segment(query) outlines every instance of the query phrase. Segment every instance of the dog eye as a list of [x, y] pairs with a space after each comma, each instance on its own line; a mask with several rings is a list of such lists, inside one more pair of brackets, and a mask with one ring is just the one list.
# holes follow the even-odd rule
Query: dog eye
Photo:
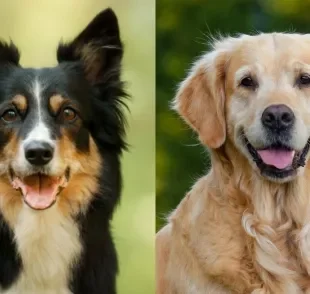
[[63, 116], [65, 121], [71, 121], [75, 119], [76, 117], [76, 112], [71, 108], [68, 107], [64, 109], [63, 112]]
[[249, 76], [244, 78], [243, 78], [240, 83], [240, 86], [247, 87], [245, 88], [255, 87], [256, 85], [255, 81]]
[[306, 74], [302, 74], [299, 78], [298, 84], [299, 83], [301, 85], [310, 85], [310, 76]]
[[4, 112], [1, 118], [4, 122], [13, 122], [17, 120], [18, 116], [17, 112], [14, 110], [8, 110]]

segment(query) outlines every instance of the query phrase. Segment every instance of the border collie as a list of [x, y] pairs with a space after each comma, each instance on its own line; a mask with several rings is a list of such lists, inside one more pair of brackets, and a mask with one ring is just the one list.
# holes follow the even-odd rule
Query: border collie
[[117, 258], [109, 227], [114, 208], [119, 200], [121, 189], [120, 156], [126, 145], [124, 138], [125, 133], [124, 100], [127, 96], [120, 76], [123, 48], [120, 38], [117, 18], [111, 9], [106, 9], [96, 16], [92, 21], [72, 42], [60, 43], [57, 52], [58, 63], [56, 67], [35, 69], [21, 67], [19, 63], [19, 51], [13, 43], [0, 42], [0, 294], [91, 294], [116, 293]]

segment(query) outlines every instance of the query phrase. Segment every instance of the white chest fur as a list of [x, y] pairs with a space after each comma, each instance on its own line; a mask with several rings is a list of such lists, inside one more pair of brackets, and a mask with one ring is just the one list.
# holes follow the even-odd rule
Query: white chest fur
[[23, 265], [23, 269], [18, 279], [10, 289], [1, 293], [6, 294], [69, 294], [68, 285], [68, 281], [71, 267], [81, 252], [81, 244], [79, 238], [79, 231], [77, 225], [73, 220], [62, 215], [56, 205], [44, 211], [35, 211], [26, 206], [21, 210], [14, 228], [15, 237], [18, 251], [21, 256]]

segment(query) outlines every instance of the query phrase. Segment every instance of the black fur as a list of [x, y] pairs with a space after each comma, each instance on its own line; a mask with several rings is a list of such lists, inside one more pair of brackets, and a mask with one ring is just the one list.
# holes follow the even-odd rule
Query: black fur
[[19, 52], [17, 48], [12, 42], [9, 44], [2, 42], [0, 42], [0, 63], [10, 63], [17, 66], [19, 63], [20, 56]]
[[1, 214], [0, 215], [0, 284], [3, 289], [9, 288], [16, 280], [21, 270], [22, 264], [21, 260], [18, 254], [16, 246], [13, 240], [13, 233], [12, 231], [5, 222]]
[[[18, 93], [28, 97], [27, 88], [29, 81], [33, 75], [45, 81], [43, 96], [49, 97], [54, 93], [59, 93], [72, 98], [82, 105], [81, 115], [84, 125], [78, 130], [72, 129], [72, 138], [80, 152], [88, 152], [89, 143], [88, 138], [89, 132], [96, 143], [104, 162], [100, 179], [100, 190], [95, 194], [86, 214], [81, 214], [75, 218], [80, 230], [83, 252], [78, 262], [72, 270], [71, 280], [69, 287], [74, 294], [111, 294], [116, 293], [117, 256], [110, 231], [110, 221], [121, 194], [121, 182], [120, 157], [126, 146], [124, 138], [125, 134], [125, 119], [123, 113], [124, 99], [127, 95], [124, 90], [124, 85], [120, 78], [123, 47], [120, 38], [117, 19], [112, 9], [107, 9], [99, 14], [79, 36], [71, 42], [60, 44], [57, 51], [58, 66], [53, 68], [37, 69], [24, 69], [19, 66], [19, 54], [17, 48], [12, 44], [0, 43], [0, 99], [0, 103], [4, 102], [6, 98]], [[0, 287], [9, 288], [16, 280], [22, 268], [22, 261], [18, 255], [12, 232], [0, 214]], [[59, 136], [59, 131], [56, 127], [52, 130], [55, 137]], [[5, 134], [0, 133], [0, 141], [5, 140]], [[18, 130], [27, 133], [27, 127]]]

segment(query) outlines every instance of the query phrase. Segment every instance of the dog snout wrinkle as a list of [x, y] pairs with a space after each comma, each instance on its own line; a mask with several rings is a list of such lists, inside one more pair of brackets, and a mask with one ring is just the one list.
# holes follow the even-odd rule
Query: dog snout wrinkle
[[33, 141], [29, 143], [28, 143], [25, 148], [25, 156], [29, 163], [33, 165], [40, 166], [41, 166], [45, 165], [50, 162], [53, 157], [54, 151], [54, 149], [49, 143], [40, 141]]
[[262, 124], [267, 128], [273, 130], [286, 130], [290, 128], [294, 125], [295, 120], [295, 116], [292, 110], [287, 106], [283, 104], [279, 104], [281, 105], [272, 105], [266, 108], [263, 113], [262, 116], [261, 121], [262, 119]]

